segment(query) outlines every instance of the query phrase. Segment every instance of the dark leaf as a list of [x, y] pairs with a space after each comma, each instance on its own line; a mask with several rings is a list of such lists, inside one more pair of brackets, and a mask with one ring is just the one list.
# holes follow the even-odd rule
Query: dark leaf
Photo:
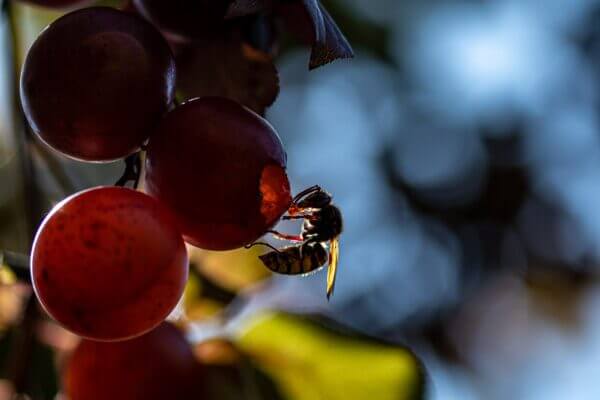
[[229, 7], [228, 17], [247, 15], [268, 9], [273, 9], [275, 13], [281, 16], [285, 22], [286, 27], [301, 40], [312, 46], [309, 68], [313, 69], [331, 62], [337, 59], [352, 58], [354, 54], [350, 44], [327, 11], [318, 0], [295, 0], [291, 1], [275, 0], [274, 4], [268, 0], [237, 0]]
[[233, 18], [257, 13], [263, 10], [271, 8], [274, 0], [234, 0], [230, 5], [227, 14], [227, 18]]
[[276, 386], [271, 379], [259, 370], [250, 365], [246, 360], [243, 365], [233, 366], [220, 366], [216, 365], [206, 367], [204, 372], [207, 378], [208, 383], [205, 389], [205, 399], [210, 400], [266, 399], [273, 400], [284, 400]]
[[[50, 400], [54, 398], [58, 391], [58, 376], [55, 365], [53, 353], [50, 348], [36, 340], [35, 340], [32, 347], [26, 375], [26, 388], [27, 392], [33, 399], [46, 400]], [[0, 377], [5, 378], [10, 377], [14, 360], [11, 356], [11, 351], [14, 347], [19, 334], [19, 330], [11, 330], [5, 334], [0, 341], [0, 361], [2, 364], [2, 369]]]
[[177, 57], [178, 79], [178, 95], [186, 99], [204, 96], [218, 96], [230, 98], [246, 106], [260, 114], [264, 114], [265, 109], [274, 102], [279, 92], [279, 79], [277, 71], [270, 56], [250, 46], [243, 41], [240, 32], [234, 31], [227, 34], [221, 35], [197, 41], [182, 49]]
[[283, 18], [288, 29], [294, 34], [312, 46], [309, 68], [313, 69], [329, 63], [338, 59], [352, 58], [354, 54], [350, 44], [327, 11], [317, 0], [302, 0], [291, 2], [282, 2], [277, 6], [277, 11]]
[[201, 378], [204, 383], [204, 400], [236, 400], [240, 399], [257, 400], [263, 399], [276, 400], [284, 400], [274, 381], [260, 370], [232, 343], [227, 340], [219, 339], [213, 339], [199, 344], [196, 348], [196, 353], [203, 365]]

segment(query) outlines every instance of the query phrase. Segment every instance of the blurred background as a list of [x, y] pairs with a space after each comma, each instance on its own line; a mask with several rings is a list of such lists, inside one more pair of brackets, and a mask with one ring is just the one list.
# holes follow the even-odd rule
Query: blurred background
[[[600, 1], [588, 0], [517, 0], [457, 1], [331, 0], [323, 2], [355, 48], [356, 59], [338, 61], [309, 73], [307, 49], [290, 40], [284, 42], [276, 59], [282, 92], [265, 114], [280, 134], [288, 152], [288, 172], [295, 192], [318, 183], [332, 194], [346, 217], [336, 292], [330, 302], [325, 301], [325, 271], [306, 278], [270, 277], [247, 251], [212, 253], [191, 249], [195, 275], [176, 319], [186, 318], [188, 338], [195, 343], [211, 336], [216, 328], [209, 318], [225, 306], [235, 321], [247, 319], [268, 310], [322, 317], [339, 329], [403, 352], [406, 345], [420, 359], [409, 373], [392, 380], [394, 385], [415, 385], [419, 375], [425, 379], [424, 399], [509, 399], [600, 399], [600, 300]], [[25, 253], [28, 246], [19, 144], [14, 135], [23, 125], [16, 116], [8, 24], [3, 20], [0, 116], [0, 248]], [[122, 164], [94, 166], [65, 161], [37, 146], [31, 151], [44, 191], [42, 198], [50, 204], [75, 190], [116, 181], [122, 171]], [[60, 14], [17, 4], [12, 11], [17, 25], [17, 60], [43, 25]], [[0, 289], [0, 321], [6, 329], [19, 320], [22, 301], [30, 290], [7, 275], [7, 282]], [[348, 362], [333, 371], [376, 369], [380, 360], [375, 354], [366, 366]], [[324, 399], [337, 398], [325, 390], [311, 395], [291, 390], [289, 398]], [[54, 346], [67, 352], [77, 340], [69, 337]], [[374, 386], [393, 385], [374, 374]], [[293, 231], [297, 226], [281, 224], [281, 230]], [[306, 354], [306, 358], [319, 363], [317, 354]], [[388, 393], [375, 398], [403, 398]]]

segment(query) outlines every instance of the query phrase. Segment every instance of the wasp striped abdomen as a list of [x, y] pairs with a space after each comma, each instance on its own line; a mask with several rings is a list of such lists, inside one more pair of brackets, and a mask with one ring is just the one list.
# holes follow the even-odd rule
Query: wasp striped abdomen
[[262, 261], [271, 271], [282, 274], [291, 275], [296, 275], [307, 274], [315, 271], [324, 266], [328, 260], [328, 254], [323, 244], [318, 243], [309, 243], [299, 246], [292, 246], [286, 247], [277, 251], [272, 251], [263, 255], [259, 256]]

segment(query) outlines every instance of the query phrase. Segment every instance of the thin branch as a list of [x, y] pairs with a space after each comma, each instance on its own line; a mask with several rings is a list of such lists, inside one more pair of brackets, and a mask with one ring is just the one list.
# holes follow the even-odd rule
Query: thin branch
[[132, 181], [134, 190], [138, 188], [142, 171], [142, 161], [140, 152], [136, 152], [125, 159], [125, 169], [123, 174], [115, 184], [115, 186], [125, 186], [128, 182]]

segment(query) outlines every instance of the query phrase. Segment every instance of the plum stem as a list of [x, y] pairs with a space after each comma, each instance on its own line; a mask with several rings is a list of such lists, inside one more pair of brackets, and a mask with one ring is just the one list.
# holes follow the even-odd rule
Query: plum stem
[[141, 159], [140, 152], [135, 153], [130, 155], [125, 159], [125, 170], [123, 174], [115, 184], [115, 186], [119, 186], [124, 187], [129, 181], [133, 181], [133, 188], [137, 189], [139, 185], [142, 169], [142, 163]]

